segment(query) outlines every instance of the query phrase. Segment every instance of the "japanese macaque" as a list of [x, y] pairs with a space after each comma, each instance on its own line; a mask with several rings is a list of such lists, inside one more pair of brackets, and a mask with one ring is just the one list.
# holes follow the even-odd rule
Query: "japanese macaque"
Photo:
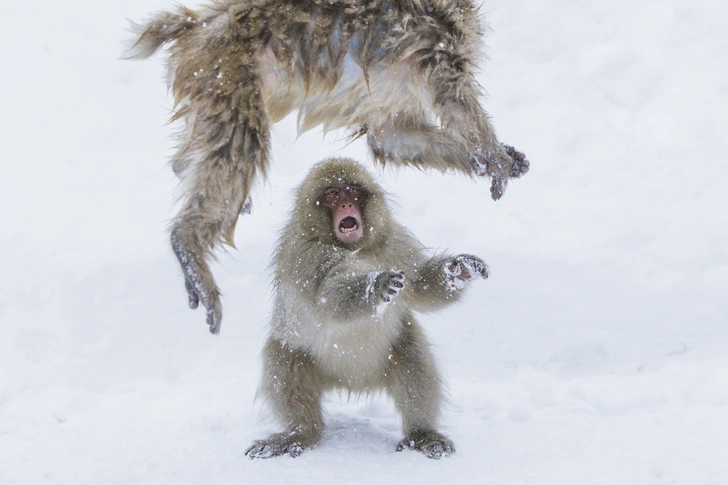
[[391, 217], [383, 191], [362, 166], [350, 159], [331, 159], [316, 165], [298, 189], [293, 211], [276, 248], [273, 261], [275, 300], [269, 337], [263, 351], [263, 369], [260, 393], [283, 426], [283, 431], [256, 442], [245, 453], [252, 458], [265, 458], [285, 454], [295, 457], [321, 440], [324, 429], [322, 397], [327, 390], [338, 389], [357, 394], [383, 390], [390, 395], [402, 417], [404, 437], [397, 446], [396, 450], [415, 449], [432, 458], [441, 458], [454, 452], [453, 443], [437, 431], [443, 396], [442, 383], [427, 340], [414, 315], [414, 311], [432, 311], [458, 301], [468, 283], [488, 276], [487, 265], [477, 257], [468, 254], [429, 256], [417, 239]]
[[491, 198], [500, 199], [509, 179], [524, 175], [530, 167], [523, 153], [500, 143], [481, 103], [482, 91], [473, 75], [481, 58], [483, 24], [473, 0], [217, 0], [195, 11], [180, 6], [175, 11], [159, 13], [143, 25], [132, 25], [136, 34], [126, 54], [127, 58], [146, 58], [168, 43], [168, 78], [177, 107], [172, 119], [186, 122], [171, 165], [183, 182], [183, 206], [172, 224], [171, 241], [184, 273], [190, 308], [197, 308], [201, 300], [207, 311], [206, 319], [211, 333], [219, 333], [222, 315], [218, 289], [207, 263], [218, 243], [232, 244], [238, 214], [249, 209], [248, 196], [256, 177], [265, 177], [269, 166], [270, 126], [297, 109], [299, 132], [321, 125], [325, 131], [341, 128], [350, 129], [353, 137], [365, 136], [374, 159], [380, 163], [491, 177]]

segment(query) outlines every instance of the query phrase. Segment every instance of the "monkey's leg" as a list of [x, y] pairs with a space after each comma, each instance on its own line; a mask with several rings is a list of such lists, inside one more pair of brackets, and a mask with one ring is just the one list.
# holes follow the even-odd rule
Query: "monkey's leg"
[[[468, 131], [462, 128], [455, 130], [447, 126], [440, 127], [421, 121], [415, 116], [399, 112], [384, 123], [366, 128], [368, 144], [376, 160], [382, 164], [393, 163], [415, 166], [419, 168], [434, 168], [441, 171], [455, 170], [466, 174], [479, 176], [488, 175], [492, 178], [491, 193], [495, 201], [502, 196], [509, 177], [518, 177], [528, 171], [528, 162], [523, 154], [508, 146], [490, 144], [486, 145], [460, 135], [459, 130]], [[452, 121], [451, 126], [461, 126]]]
[[410, 315], [404, 325], [403, 331], [392, 350], [392, 357], [388, 362], [386, 374], [386, 387], [402, 415], [404, 438], [397, 444], [397, 452], [406, 448], [419, 451], [430, 458], [439, 459], [455, 452], [453, 442], [436, 430], [443, 398], [442, 381], [434, 364], [434, 360], [428, 343], [418, 324]]
[[311, 358], [306, 352], [286, 346], [276, 339], [269, 338], [263, 352], [264, 359], [261, 393], [271, 407], [278, 420], [285, 426], [283, 431], [255, 441], [245, 454], [251, 458], [268, 458], [285, 454], [295, 457], [299, 456], [302, 452], [318, 443], [323, 435], [324, 423], [321, 401], [327, 381]]
[[[219, 292], [207, 262], [215, 246], [223, 242], [233, 246], [234, 231], [238, 216], [243, 209], [251, 186], [257, 174], [266, 172], [268, 164], [269, 138], [268, 123], [262, 108], [262, 104], [256, 91], [239, 95], [248, 101], [239, 109], [231, 104], [230, 108], [210, 115], [203, 109], [208, 105], [198, 99], [198, 108], [192, 133], [193, 138], [177, 155], [175, 160], [186, 159], [184, 163], [185, 169], [181, 175], [186, 192], [185, 204], [173, 223], [171, 233], [172, 247], [181, 265], [185, 277], [190, 307], [194, 309], [201, 300], [206, 309], [206, 320], [213, 334], [219, 333], [222, 315]], [[226, 101], [215, 100], [219, 104]]]
[[456, 65], [441, 64], [428, 80], [430, 84], [435, 112], [440, 121], [443, 130], [465, 140], [474, 172], [477, 176], [489, 175], [491, 179], [491, 197], [496, 201], [503, 195], [509, 178], [518, 178], [528, 172], [530, 164], [525, 155], [511, 146], [501, 144], [497, 137], [489, 116], [482, 107], [480, 103], [482, 91], [470, 74], [463, 73]]
[[375, 159], [382, 164], [391, 163], [414, 166], [421, 169], [432, 168], [442, 171], [454, 170], [468, 174], [474, 174], [474, 166], [466, 144], [449, 133], [434, 125], [425, 122], [407, 113], [396, 113], [385, 122], [375, 126], [367, 126], [361, 131], [366, 131], [368, 144]]

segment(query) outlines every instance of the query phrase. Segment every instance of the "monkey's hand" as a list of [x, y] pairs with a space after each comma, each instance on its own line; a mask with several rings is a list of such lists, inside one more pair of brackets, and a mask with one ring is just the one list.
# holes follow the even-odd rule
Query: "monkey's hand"
[[[173, 250], [179, 261], [185, 276], [185, 286], [188, 297], [188, 304], [191, 309], [197, 309], [201, 300], [206, 309], [206, 321], [212, 334], [219, 334], [222, 317], [222, 309], [219, 298], [219, 291], [214, 283], [205, 262], [192, 255], [179, 241], [180, 236], [177, 231], [173, 231], [171, 238]], [[208, 279], [201, 276], [205, 274], [209, 275]]]
[[488, 278], [489, 274], [487, 265], [479, 257], [471, 255], [462, 254], [453, 258], [451, 262], [447, 263], [444, 269], [446, 279], [446, 283], [449, 289], [453, 291], [464, 288], [465, 284], [473, 279], [474, 277], [479, 276], [484, 279]]
[[194, 284], [189, 281], [189, 279], [185, 278], [185, 285], [188, 296], [188, 305], [193, 310], [198, 308], [201, 299], [206, 309], [206, 322], [209, 326], [210, 333], [219, 334], [222, 315], [222, 309], [217, 292], [206, 293], [202, 290], [196, 288]]
[[373, 293], [378, 300], [376, 303], [382, 302], [386, 303], [390, 303], [395, 296], [404, 288], [405, 275], [403, 271], [391, 270], [372, 274], [373, 280], [368, 289], [368, 293]]

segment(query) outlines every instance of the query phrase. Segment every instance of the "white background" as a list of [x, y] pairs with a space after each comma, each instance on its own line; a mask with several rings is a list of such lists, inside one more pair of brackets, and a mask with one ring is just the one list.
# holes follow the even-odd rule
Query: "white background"
[[370, 160], [361, 142], [344, 148], [343, 134], [312, 132], [296, 138], [294, 116], [274, 126], [272, 177], [256, 188], [254, 214], [239, 219], [235, 249], [223, 254], [213, 270], [225, 295], [222, 335], [209, 336], [202, 311], [188, 310], [182, 276], [168, 243], [167, 225], [176, 212], [176, 180], [165, 162], [172, 153], [174, 126], [165, 125], [173, 103], [163, 82], [160, 56], [145, 62], [119, 61], [129, 19], [140, 20], [172, 3], [156, 0], [122, 2], [17, 0], [0, 3], [0, 164], [0, 483], [7, 484], [380, 484], [394, 483], [509, 484], [650, 484], [725, 485], [728, 481], [728, 188], [728, 62], [728, 7], [723, 1], [596, 1], [487, 0], [480, 10], [490, 22], [488, 61], [478, 79], [490, 95], [485, 102], [502, 139], [528, 154], [532, 172], [511, 184], [501, 202], [490, 201], [488, 181], [470, 181], [461, 176], [372, 169], [397, 201], [396, 215], [429, 247], [479, 254], [491, 265], [491, 279], [475, 284], [463, 304], [421, 318], [451, 387], [445, 430], [457, 444], [458, 454], [438, 463], [413, 452], [393, 453], [400, 436], [398, 418], [385, 396], [350, 401], [331, 395], [327, 432], [320, 446], [296, 459], [250, 461], [243, 455], [250, 442], [276, 428], [254, 400], [271, 301], [267, 266], [275, 239], [291, 206], [291, 191], [316, 160], [335, 154]]

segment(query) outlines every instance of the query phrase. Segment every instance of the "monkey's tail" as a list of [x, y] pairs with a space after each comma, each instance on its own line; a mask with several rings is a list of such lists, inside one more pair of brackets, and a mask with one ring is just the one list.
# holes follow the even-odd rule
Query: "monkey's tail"
[[199, 14], [185, 7], [180, 6], [176, 11], [167, 11], [158, 13], [148, 21], [142, 24], [130, 22], [134, 37], [126, 44], [122, 59], [145, 59], [153, 54], [166, 43], [175, 41], [194, 29], [198, 24]]

